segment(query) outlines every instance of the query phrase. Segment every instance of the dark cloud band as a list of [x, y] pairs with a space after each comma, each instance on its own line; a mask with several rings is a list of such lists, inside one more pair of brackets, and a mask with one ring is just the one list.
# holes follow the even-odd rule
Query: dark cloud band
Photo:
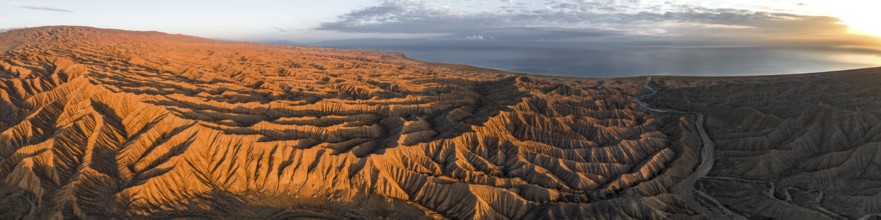
[[321, 24], [317, 29], [354, 33], [444, 33], [451, 38], [474, 39], [470, 36], [483, 36], [479, 39], [514, 40], [589, 40], [593, 39], [635, 41], [663, 39], [674, 41], [707, 42], [718, 44], [727, 44], [739, 42], [761, 43], [816, 44], [834, 42], [842, 45], [825, 45], [830, 46], [877, 45], [877, 41], [868, 37], [851, 34], [838, 18], [732, 9], [715, 9], [685, 5], [671, 6], [663, 10], [643, 10], [626, 4], [600, 3], [589, 1], [563, 1], [551, 3], [541, 9], [510, 9], [493, 12], [465, 13], [446, 8], [432, 7], [420, 2], [403, 0], [387, 0], [377, 5], [353, 11], [338, 17], [336, 21]]

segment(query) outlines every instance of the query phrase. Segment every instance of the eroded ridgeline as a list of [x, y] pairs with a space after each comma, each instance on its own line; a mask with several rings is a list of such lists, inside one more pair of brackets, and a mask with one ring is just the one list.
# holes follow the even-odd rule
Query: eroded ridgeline
[[465, 67], [423, 64], [388, 53], [224, 42], [149, 32], [131, 32], [74, 27], [51, 27], [10, 31], [2, 34], [21, 43], [0, 57], [0, 149], [3, 204], [16, 204], [10, 213], [35, 217], [250, 217], [318, 217], [341, 218], [403, 217], [492, 218], [586, 217], [683, 218], [699, 217], [670, 192], [675, 182], [687, 174], [694, 162], [695, 136], [690, 119], [646, 114], [630, 98], [642, 81], [603, 84], [598, 81], [526, 76]]

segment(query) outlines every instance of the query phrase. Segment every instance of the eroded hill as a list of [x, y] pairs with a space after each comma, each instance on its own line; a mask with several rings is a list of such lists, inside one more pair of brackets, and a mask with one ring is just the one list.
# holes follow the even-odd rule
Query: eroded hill
[[734, 211], [751, 218], [791, 219], [876, 219], [881, 217], [881, 119], [881, 69], [876, 68], [841, 72], [769, 77], [711, 78], [683, 78], [677, 77], [658, 79], [657, 86], [663, 90], [649, 100], [652, 104], [683, 110], [704, 112], [707, 116], [707, 127], [716, 144], [715, 165], [709, 175], [698, 183], [698, 188]]
[[393, 53], [213, 41], [186, 36], [76, 27], [44, 27], [1, 32], [0, 82], [0, 218], [151, 218], [174, 217], [203, 218], [370, 218], [534, 219], [549, 218], [707, 218], [688, 207], [674, 192], [675, 186], [695, 168], [701, 144], [691, 115], [644, 112], [632, 99], [642, 88], [642, 79], [600, 80], [525, 76], [470, 67], [420, 63]]

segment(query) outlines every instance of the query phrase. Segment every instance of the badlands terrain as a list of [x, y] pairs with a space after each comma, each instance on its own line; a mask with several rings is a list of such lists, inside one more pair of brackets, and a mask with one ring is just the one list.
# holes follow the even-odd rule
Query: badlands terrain
[[75, 27], [40, 27], [0, 32], [0, 219], [137, 219], [141, 218], [250, 219], [662, 219], [755, 218], [844, 219], [881, 218], [881, 69], [785, 76], [722, 78], [645, 77], [610, 79], [590, 79], [527, 75], [456, 65], [426, 63], [385, 52], [216, 41], [180, 35]]

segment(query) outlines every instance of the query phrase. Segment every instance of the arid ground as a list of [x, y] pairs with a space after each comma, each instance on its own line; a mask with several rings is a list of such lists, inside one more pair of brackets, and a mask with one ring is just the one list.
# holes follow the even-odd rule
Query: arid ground
[[179, 35], [76, 27], [43, 27], [12, 30], [0, 34], [0, 219], [131, 219], [135, 218], [320, 219], [684, 219], [731, 218], [848, 219], [881, 217], [881, 68], [801, 75], [724, 78], [648, 77], [592, 79], [526, 75], [465, 66], [420, 62], [395, 53], [219, 41]]

